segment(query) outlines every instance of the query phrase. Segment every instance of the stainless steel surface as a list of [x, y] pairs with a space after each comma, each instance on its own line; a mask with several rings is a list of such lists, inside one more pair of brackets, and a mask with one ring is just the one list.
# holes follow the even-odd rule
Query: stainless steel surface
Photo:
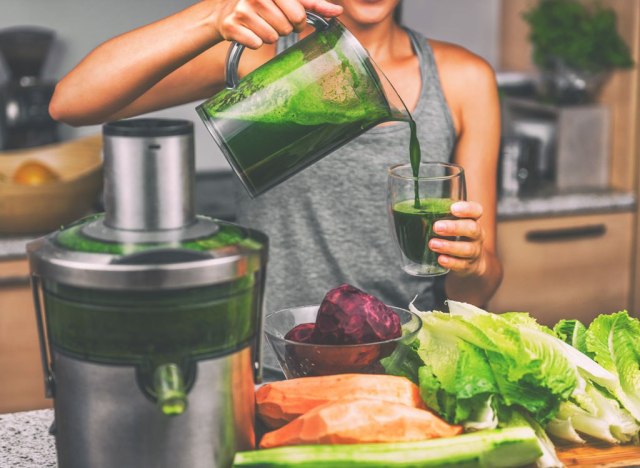
[[254, 387], [251, 348], [245, 348], [239, 352], [215, 359], [198, 362], [195, 384], [188, 394], [189, 406], [184, 414], [173, 417], [164, 416], [151, 400], [145, 398], [136, 381], [136, 373], [133, 367], [100, 365], [82, 361], [54, 352], [56, 391], [55, 407], [57, 434], [56, 439], [59, 468], [230, 468], [235, 450], [250, 450], [254, 444]]
[[89, 237], [99, 240], [111, 242], [124, 243], [168, 243], [192, 240], [210, 236], [216, 233], [220, 227], [212, 220], [204, 218], [196, 218], [192, 223], [184, 227], [176, 229], [155, 231], [129, 231], [117, 229], [113, 229], [106, 225], [104, 219], [99, 219], [89, 223], [82, 228], [82, 232]]
[[32, 274], [31, 281], [31, 285], [35, 309], [41, 364], [43, 370], [45, 397], [52, 398], [54, 389], [53, 374], [50, 364], [49, 347], [47, 341], [47, 336], [45, 332], [45, 318], [43, 312], [44, 310], [41, 298], [40, 279], [36, 276]]
[[104, 150], [105, 186], [104, 192], [106, 213], [105, 224], [111, 228], [136, 231], [178, 229], [193, 222], [195, 216], [192, 183], [194, 176], [194, 149], [193, 134], [156, 137], [139, 137], [104, 135]]
[[[27, 245], [47, 395], [53, 396], [56, 421], [55, 433], [59, 468], [223, 468], [231, 466], [234, 452], [254, 447], [254, 382], [260, 375], [258, 338], [238, 338], [217, 355], [207, 354], [198, 360], [185, 348], [168, 361], [164, 353], [135, 331], [134, 340], [142, 344], [140, 356], [122, 361], [89, 356], [98, 345], [92, 340], [77, 354], [65, 354], [66, 337], [55, 343], [49, 339], [59, 327], [85, 320], [85, 310], [78, 311], [71, 305], [60, 306], [80, 314], [56, 323], [52, 310], [44, 308], [42, 281], [105, 292], [117, 302], [119, 292], [170, 291], [169, 296], [254, 275], [259, 284], [251, 293], [257, 296], [237, 307], [262, 307], [268, 240], [263, 233], [222, 223], [206, 217], [196, 217], [194, 211], [192, 126], [189, 122], [143, 119], [105, 127], [106, 214], [89, 218]], [[172, 386], [173, 377], [156, 386], [148, 380], [161, 365], [174, 364], [181, 368], [189, 407], [181, 414], [170, 417], [155, 405], [155, 395], [167, 397], [163, 409], [167, 413], [183, 411], [184, 393], [180, 386]], [[196, 330], [200, 323], [185, 323], [185, 315], [178, 314], [176, 329]], [[99, 330], [106, 337], [123, 322], [116, 321]], [[109, 345], [115, 353], [128, 353], [120, 340]], [[237, 314], [236, 305], [223, 306], [217, 313]], [[73, 334], [90, 333], [91, 328], [72, 328]], [[113, 322], [113, 316], [99, 308], [100, 317]], [[153, 330], [154, 309], [148, 313], [151, 334]], [[257, 331], [261, 329], [261, 315], [254, 318]], [[92, 295], [85, 307], [94, 307]]]
[[[112, 264], [117, 257], [112, 255], [77, 252], [72, 252], [62, 249], [44, 237], [28, 244], [30, 266], [32, 273], [44, 278], [51, 279], [59, 283], [91, 288], [112, 290], [143, 291], [154, 290], [159, 288], [176, 289], [217, 284], [233, 280], [260, 270], [266, 262], [266, 248], [260, 251], [251, 250], [238, 246], [230, 247], [226, 256], [216, 257], [212, 255], [206, 259], [164, 264]], [[263, 234], [255, 232], [254, 236], [262, 236], [267, 241]]]

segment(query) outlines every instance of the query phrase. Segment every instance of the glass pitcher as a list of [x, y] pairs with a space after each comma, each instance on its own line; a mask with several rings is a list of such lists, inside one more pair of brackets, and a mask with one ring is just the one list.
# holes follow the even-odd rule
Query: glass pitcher
[[240, 80], [237, 73], [237, 65], [244, 47], [235, 42], [229, 50], [226, 70], [227, 88], [197, 107], [197, 111], [233, 169], [253, 198], [282, 182], [369, 129], [385, 121], [410, 121], [409, 113], [395, 90], [356, 38], [336, 19], [328, 21], [308, 11], [306, 20], [316, 28], [314, 32]]

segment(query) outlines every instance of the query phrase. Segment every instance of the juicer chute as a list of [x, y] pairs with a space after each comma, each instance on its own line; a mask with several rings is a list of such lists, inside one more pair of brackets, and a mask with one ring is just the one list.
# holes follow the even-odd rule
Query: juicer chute
[[259, 375], [262, 306], [268, 239], [260, 232], [194, 214], [193, 181], [194, 177], [193, 130], [191, 122], [150, 119], [134, 119], [105, 125], [105, 214], [93, 215], [28, 245], [48, 394], [54, 398], [59, 467], [229, 467], [235, 451], [254, 447], [253, 397], [254, 384]]

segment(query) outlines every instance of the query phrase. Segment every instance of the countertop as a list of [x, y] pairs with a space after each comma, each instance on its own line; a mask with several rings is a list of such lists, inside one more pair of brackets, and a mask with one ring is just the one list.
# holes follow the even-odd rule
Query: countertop
[[[54, 409], [49, 409], [37, 410], [4, 414], [0, 414], [0, 468], [40, 468], [57, 467], [55, 437], [49, 434], [49, 430], [54, 419]], [[263, 367], [263, 383], [284, 379], [284, 374], [274, 371]]]
[[[27, 412], [0, 415], [0, 468], [53, 468], [57, 466], [54, 437], [49, 435], [48, 431], [53, 419], [53, 410], [39, 410]], [[560, 459], [569, 467], [597, 466], [603, 468], [638, 467], [640, 462], [640, 447], [631, 445], [620, 446], [607, 444], [583, 446], [565, 446], [558, 444], [556, 448]]]
[[0, 415], [0, 466], [8, 468], [34, 468], [57, 467], [54, 436], [49, 435], [49, 430], [54, 418], [52, 409], [40, 410]]
[[[535, 217], [617, 212], [635, 210], [636, 200], [634, 193], [608, 190], [561, 193], [548, 189], [528, 196], [514, 197], [500, 197], [497, 208], [498, 220], [502, 221]], [[233, 174], [229, 171], [201, 173], [196, 174], [196, 212], [205, 215], [233, 222], [235, 216], [234, 191], [236, 187]], [[25, 247], [28, 242], [38, 236], [27, 237], [23, 236], [14, 237], [0, 236], [0, 259], [25, 257]]]
[[547, 190], [534, 195], [518, 197], [501, 197], [498, 202], [497, 213], [499, 221], [505, 220], [522, 219], [535, 217], [554, 216], [563, 216], [585, 214], [608, 213], [624, 211], [634, 211], [636, 204], [636, 198], [633, 193], [610, 190], [576, 192], [564, 193]]

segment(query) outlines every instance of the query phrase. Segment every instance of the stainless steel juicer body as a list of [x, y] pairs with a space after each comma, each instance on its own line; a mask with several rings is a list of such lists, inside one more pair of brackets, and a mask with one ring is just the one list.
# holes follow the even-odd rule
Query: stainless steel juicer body
[[254, 384], [259, 375], [262, 304], [268, 244], [265, 234], [193, 214], [193, 131], [191, 122], [153, 119], [134, 119], [105, 125], [105, 215], [91, 216], [28, 245], [47, 392], [54, 399], [56, 444], [59, 468], [207, 468], [231, 466], [235, 451], [254, 447]]

